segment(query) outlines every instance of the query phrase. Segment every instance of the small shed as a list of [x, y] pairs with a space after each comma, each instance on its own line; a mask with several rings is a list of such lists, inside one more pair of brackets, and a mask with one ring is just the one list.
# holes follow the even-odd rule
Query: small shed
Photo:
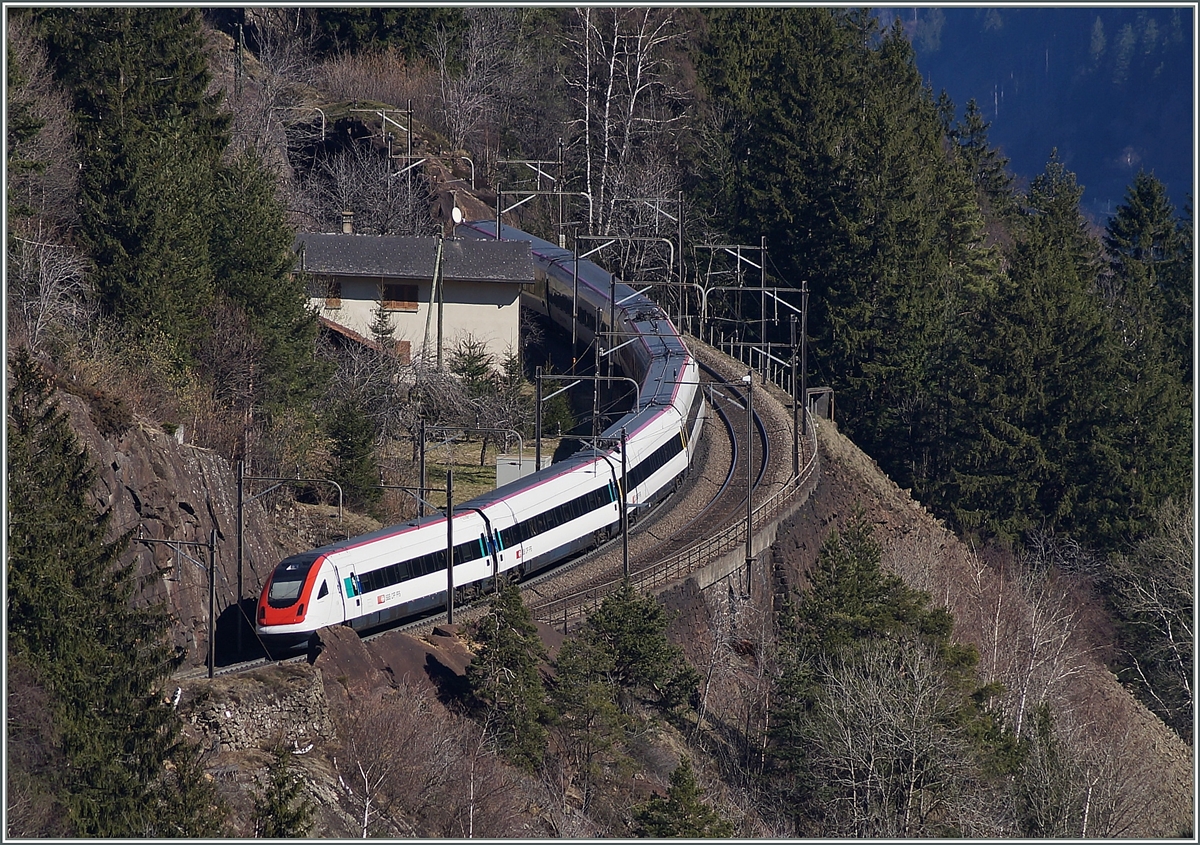
[[425, 353], [432, 360], [440, 351], [446, 356], [468, 335], [483, 343], [497, 365], [519, 346], [519, 308], [521, 287], [535, 281], [531, 247], [528, 242], [452, 238], [312, 233], [299, 233], [295, 241], [296, 271], [307, 276], [309, 302], [321, 318], [370, 339], [374, 337], [372, 327], [381, 311], [388, 318], [398, 353], [405, 355]]

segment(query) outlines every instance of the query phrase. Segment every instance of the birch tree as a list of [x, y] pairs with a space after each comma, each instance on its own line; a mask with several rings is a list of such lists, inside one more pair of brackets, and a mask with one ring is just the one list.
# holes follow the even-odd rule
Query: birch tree
[[486, 130], [494, 129], [510, 103], [518, 97], [522, 79], [530, 62], [529, 47], [521, 32], [520, 9], [482, 7], [464, 10], [467, 27], [460, 40], [446, 26], [439, 26], [429, 48], [438, 70], [439, 88], [439, 116], [450, 150], [488, 148], [487, 139], [498, 140], [500, 133]]
[[667, 178], [664, 168], [675, 145], [674, 134], [683, 126], [684, 114], [680, 96], [670, 80], [670, 50], [681, 36], [674, 10], [645, 7], [625, 9], [584, 7], [576, 11], [576, 25], [567, 38], [572, 61], [565, 80], [576, 111], [572, 120], [572, 153], [582, 162], [584, 189], [592, 198], [589, 230], [602, 234], [614, 233], [622, 224], [621, 201], [642, 196], [647, 187], [646, 176], [653, 176], [654, 188], [676, 196], [678, 178]]

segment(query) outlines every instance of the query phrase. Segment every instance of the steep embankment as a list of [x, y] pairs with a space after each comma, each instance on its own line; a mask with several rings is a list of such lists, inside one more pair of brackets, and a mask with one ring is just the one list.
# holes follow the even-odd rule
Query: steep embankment
[[795, 585], [802, 582], [829, 530], [843, 524], [857, 506], [865, 511], [882, 546], [885, 565], [954, 613], [956, 639], [977, 646], [984, 681], [1000, 680], [1007, 690], [1000, 704], [1011, 718], [1043, 701], [1051, 703], [1069, 751], [1077, 755], [1095, 786], [1092, 823], [1107, 829], [1090, 829], [1087, 834], [1127, 837], [1172, 837], [1193, 828], [1193, 751], [1123, 687], [1102, 661], [1111, 644], [1099, 638], [1086, 604], [1087, 586], [1065, 579], [1032, 578], [1001, 571], [963, 543], [885, 475], [874, 461], [838, 432], [834, 424], [823, 420], [818, 429], [823, 473], [816, 495], [782, 528], [773, 550], [774, 559]]

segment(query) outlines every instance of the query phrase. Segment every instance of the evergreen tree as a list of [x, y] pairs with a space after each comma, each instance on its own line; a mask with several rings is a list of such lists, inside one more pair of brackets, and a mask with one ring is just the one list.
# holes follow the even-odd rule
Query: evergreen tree
[[219, 97], [206, 92], [209, 80], [198, 9], [130, 8], [46, 9], [38, 12], [52, 68], [71, 94], [79, 141], [83, 154], [81, 181], [81, 239], [96, 265], [95, 281], [102, 305], [122, 321], [143, 327], [154, 322], [185, 350], [202, 329], [201, 314], [213, 295], [207, 223], [213, 216], [213, 175], [227, 140], [228, 116], [219, 112]]
[[[133, 837], [168, 828], [186, 835], [212, 831], [222, 823], [214, 789], [199, 777], [175, 711], [162, 699], [162, 682], [179, 663], [167, 646], [168, 617], [163, 606], [133, 607], [134, 576], [132, 566], [119, 563], [130, 536], [106, 541], [111, 511], [97, 512], [91, 494], [96, 472], [69, 426], [67, 415], [53, 402], [50, 382], [23, 349], [10, 362], [8, 421], [9, 532], [7, 570], [8, 657], [34, 669], [37, 682], [48, 694], [54, 741], [66, 765], [54, 774], [55, 790], [74, 836]], [[177, 774], [168, 776], [168, 761]]]
[[1021, 766], [1012, 783], [1021, 835], [1032, 838], [1053, 838], [1078, 836], [1083, 827], [1085, 812], [1084, 802], [1089, 790], [1084, 778], [1091, 777], [1069, 754], [1056, 730], [1050, 705], [1043, 703], [1031, 715], [1034, 725], [1032, 735], [1024, 741], [1025, 752]]
[[880, 549], [860, 511], [843, 530], [832, 532], [821, 547], [811, 589], [794, 604], [778, 659], [781, 667], [770, 734], [779, 777], [774, 779], [802, 834], [873, 836], [955, 834], [943, 812], [970, 799], [967, 783], [979, 773], [1002, 779], [1013, 772], [1012, 738], [985, 708], [992, 688], [977, 688], [974, 672], [978, 657], [973, 649], [951, 643], [952, 616], [943, 609], [930, 607], [928, 595], [907, 587], [898, 577], [882, 570]]
[[374, 424], [353, 399], [344, 399], [336, 404], [329, 413], [325, 422], [327, 432], [332, 441], [331, 455], [332, 459], [331, 478], [341, 486], [346, 505], [371, 510], [382, 498], [376, 461], [376, 432]]
[[1192, 745], [1194, 725], [1195, 573], [1194, 506], [1180, 506], [1168, 500], [1156, 514], [1154, 529], [1128, 554], [1111, 555], [1105, 567], [1106, 590], [1118, 623], [1120, 649], [1114, 669], [1128, 687], [1187, 743]]
[[611, 656], [613, 685], [622, 689], [648, 694], [652, 700], [669, 709], [684, 703], [695, 690], [699, 680], [699, 674], [687, 664], [681, 649], [666, 638], [666, 630], [669, 619], [662, 605], [652, 596], [638, 594], [628, 580], [619, 589], [605, 598], [600, 607], [587, 618], [580, 636], [593, 643]]
[[1077, 206], [1082, 190], [1054, 154], [1043, 173], [1031, 184], [1018, 242], [1009, 254], [1010, 270], [987, 307], [973, 345], [977, 429], [954, 468], [952, 517], [962, 530], [976, 530], [1012, 542], [1032, 527], [1113, 539], [1127, 523], [1128, 498], [1123, 495], [1109, 415], [1116, 357], [1096, 284], [1098, 246], [1088, 233]]
[[543, 723], [549, 717], [538, 666], [547, 657], [528, 608], [524, 605], [518, 588], [510, 583], [503, 586], [492, 602], [490, 612], [474, 626], [474, 638], [478, 645], [476, 655], [468, 667], [466, 675], [474, 711], [494, 732], [504, 756], [515, 765], [532, 772], [541, 761], [545, 752], [546, 730]]
[[736, 238], [752, 244], [765, 235], [774, 268], [782, 279], [807, 279], [811, 289], [809, 327], [822, 370], [832, 373], [847, 432], [900, 484], [925, 493], [938, 490], [948, 470], [944, 442], [959, 426], [954, 399], [961, 343], [993, 282], [996, 260], [984, 247], [984, 221], [969, 180], [970, 166], [943, 149], [946, 103], [935, 104], [917, 70], [911, 46], [898, 26], [881, 33], [874, 18], [865, 12], [817, 9], [712, 11], [705, 53], [695, 59], [710, 103], [728, 117], [723, 123], [731, 164], [721, 183], [702, 185], [697, 194], [721, 210], [716, 219]]
[[498, 382], [493, 360], [484, 341], [479, 340], [470, 334], [458, 341], [450, 357], [449, 366], [451, 371], [461, 379], [470, 397], [475, 398], [487, 396], [497, 389]]
[[1113, 434], [1138, 526], [1146, 523], [1159, 503], [1168, 498], [1183, 500], [1191, 490], [1191, 321], [1190, 298], [1191, 256], [1163, 185], [1151, 175], [1140, 172], [1107, 227], [1104, 241], [1114, 286], [1113, 319], [1118, 333], [1120, 369], [1113, 402], [1117, 411]]
[[272, 761], [268, 769], [268, 781], [254, 801], [253, 820], [255, 838], [302, 838], [309, 835], [313, 814], [313, 806], [303, 795], [300, 779], [291, 769], [291, 755], [285, 747], [279, 745], [274, 749]]
[[305, 409], [312, 405], [328, 376], [328, 366], [315, 356], [319, 321], [310, 309], [301, 275], [294, 273], [293, 234], [285, 222], [284, 209], [276, 194], [276, 181], [252, 149], [248, 148], [233, 161], [220, 167], [215, 178], [215, 213], [211, 222], [210, 249], [215, 288], [241, 307], [262, 347], [261, 360], [255, 379], [258, 406], [267, 413], [278, 413], [286, 408]]
[[990, 145], [987, 132], [991, 125], [984, 118], [976, 100], [970, 98], [966, 105], [963, 119], [947, 132], [965, 161], [981, 203], [988, 212], [1002, 218], [1010, 218], [1017, 210], [1013, 195], [1013, 178], [1007, 169], [1008, 159]]
[[392, 322], [390, 312], [385, 308], [382, 288], [379, 292], [379, 300], [372, 313], [372, 322], [369, 328], [371, 337], [379, 346], [382, 351], [389, 353], [395, 349], [395, 327]]
[[363, 52], [391, 46], [396, 48], [409, 59], [417, 58], [440, 28], [455, 34], [466, 27], [462, 9], [443, 9], [397, 6], [387, 7], [355, 8], [317, 7], [311, 11], [316, 49], [330, 54]]
[[666, 796], [655, 796], [645, 803], [634, 808], [634, 818], [637, 836], [645, 838], [730, 838], [733, 834], [733, 825], [713, 809], [702, 801], [702, 794], [687, 756], [683, 757], [670, 776], [670, 784]]
[[21, 92], [27, 76], [16, 60], [15, 54], [10, 43], [6, 52], [6, 92], [7, 114], [5, 123], [6, 145], [6, 170], [8, 178], [8, 207], [10, 216], [24, 216], [32, 213], [32, 209], [26, 204], [15, 204], [12, 189], [12, 181], [21, 175], [44, 170], [45, 164], [26, 157], [23, 148], [24, 143], [37, 136], [46, 122], [34, 113], [33, 105]]
[[565, 639], [555, 662], [554, 682], [550, 692], [550, 701], [555, 717], [554, 723], [569, 758], [581, 773], [584, 812], [588, 811], [597, 781], [602, 771], [602, 763], [608, 760], [621, 735], [623, 717], [616, 703], [618, 693], [613, 684], [615, 661], [610, 652], [586, 636]]

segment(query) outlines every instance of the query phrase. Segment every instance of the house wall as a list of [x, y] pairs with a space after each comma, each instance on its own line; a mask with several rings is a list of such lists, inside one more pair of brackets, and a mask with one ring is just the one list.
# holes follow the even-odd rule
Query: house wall
[[[417, 293], [415, 307], [389, 309], [395, 340], [409, 340], [413, 356], [419, 355], [428, 331], [429, 357], [435, 356], [438, 324], [437, 305], [430, 302], [432, 287], [431, 280], [387, 278], [369, 278], [336, 276], [316, 278], [316, 291], [340, 288], [341, 297], [338, 301], [325, 297], [310, 297], [310, 304], [320, 315], [369, 338], [379, 300], [380, 286], [386, 283], [414, 286]], [[517, 350], [519, 343], [519, 304], [520, 284], [451, 281], [446, 284], [443, 299], [443, 355], [449, 355], [457, 341], [469, 334], [486, 345], [498, 368], [508, 352]]]

